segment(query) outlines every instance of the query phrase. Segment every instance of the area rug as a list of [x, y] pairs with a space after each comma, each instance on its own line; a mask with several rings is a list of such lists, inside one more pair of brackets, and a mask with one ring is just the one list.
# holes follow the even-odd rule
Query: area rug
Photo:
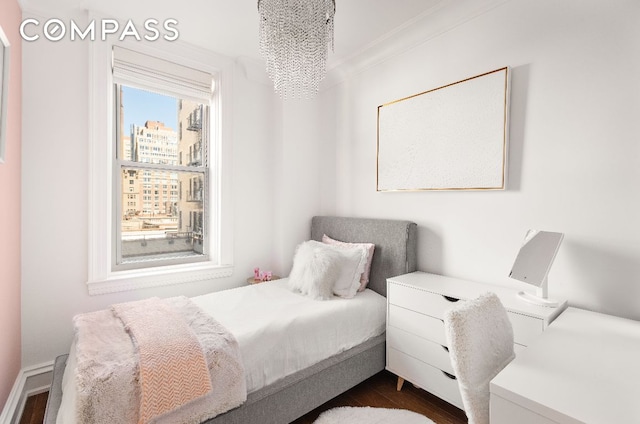
[[366, 407], [339, 407], [323, 412], [313, 424], [410, 424], [436, 424], [432, 421], [424, 416], [411, 411], [400, 409], [393, 409]]

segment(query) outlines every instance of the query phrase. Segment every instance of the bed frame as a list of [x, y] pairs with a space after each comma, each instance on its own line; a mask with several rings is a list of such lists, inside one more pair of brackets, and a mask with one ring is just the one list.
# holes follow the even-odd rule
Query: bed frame
[[[249, 394], [245, 403], [241, 406], [207, 421], [206, 424], [284, 424], [289, 423], [379, 372], [385, 368], [385, 335], [383, 334], [361, 344]], [[408, 221], [320, 216], [312, 217], [311, 228], [311, 238], [320, 241], [324, 233], [334, 239], [351, 242], [368, 242], [376, 244], [368, 287], [386, 297], [386, 278], [416, 270], [417, 257], [416, 253], [417, 225]], [[43, 424], [55, 424], [62, 397], [62, 378], [68, 355], [62, 355], [55, 360], [53, 380], [49, 395]]]

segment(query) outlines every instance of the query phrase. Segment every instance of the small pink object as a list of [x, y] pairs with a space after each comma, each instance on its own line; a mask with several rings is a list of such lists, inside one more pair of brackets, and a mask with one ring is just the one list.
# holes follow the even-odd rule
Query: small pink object
[[257, 268], [254, 268], [254, 278], [257, 280], [261, 279], [261, 275], [259, 267], [255, 267]]
[[272, 278], [272, 273], [271, 271], [267, 271], [265, 272], [261, 272], [260, 275], [260, 280], [263, 281], [270, 281]]

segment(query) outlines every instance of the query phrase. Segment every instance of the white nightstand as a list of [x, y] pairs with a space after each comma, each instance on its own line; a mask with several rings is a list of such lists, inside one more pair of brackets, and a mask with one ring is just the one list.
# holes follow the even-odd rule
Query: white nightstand
[[498, 286], [451, 278], [423, 272], [416, 272], [387, 279], [387, 369], [398, 376], [398, 390], [402, 388], [403, 381], [407, 380], [458, 407], [463, 408], [457, 382], [450, 362], [443, 322], [444, 312], [459, 300], [472, 299], [488, 291], [496, 293], [507, 310], [514, 332], [514, 348], [517, 353], [543, 332], [552, 321], [566, 308], [567, 302], [562, 300], [557, 307], [546, 307], [529, 304], [517, 298], [517, 290]]

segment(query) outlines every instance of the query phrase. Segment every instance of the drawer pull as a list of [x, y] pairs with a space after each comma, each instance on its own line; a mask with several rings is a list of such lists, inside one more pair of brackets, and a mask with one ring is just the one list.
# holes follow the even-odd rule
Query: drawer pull
[[443, 295], [444, 298], [448, 301], [454, 303], [459, 301], [460, 299], [448, 296]]
[[453, 375], [451, 374], [441, 370], [442, 373], [448, 378], [453, 380], [457, 380], [457, 378]]

